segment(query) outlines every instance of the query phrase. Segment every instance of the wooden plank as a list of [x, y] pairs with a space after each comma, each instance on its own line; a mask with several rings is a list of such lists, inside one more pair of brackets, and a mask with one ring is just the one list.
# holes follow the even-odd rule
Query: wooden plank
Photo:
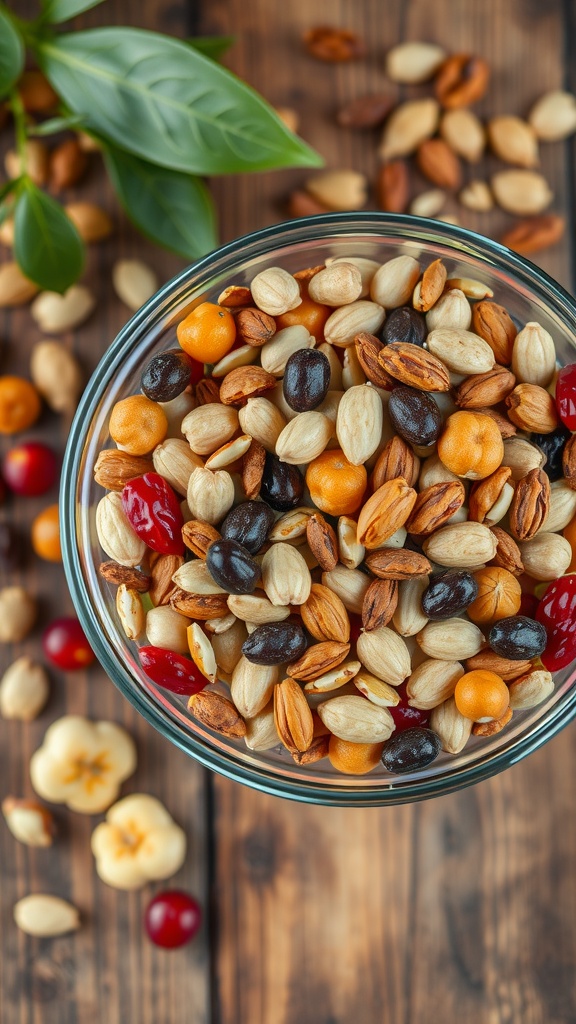
[[[0, 1019], [6, 1024], [180, 1024], [187, 1019], [202, 1024], [210, 1020], [208, 928], [204, 929], [193, 945], [169, 955], [151, 945], [142, 932], [142, 913], [158, 884], [139, 893], [115, 892], [97, 879], [90, 850], [90, 835], [98, 820], [54, 808], [60, 834], [52, 850], [30, 850], [15, 841], [3, 823], [0, 827]], [[138, 791], [158, 795], [188, 834], [189, 852], [185, 866], [169, 884], [195, 892], [203, 903], [207, 889], [207, 830], [206, 777], [202, 769], [165, 741], [126, 702], [98, 666], [88, 672], [67, 675], [51, 670], [52, 694], [47, 709], [30, 725], [0, 720], [0, 762], [1, 794], [29, 795], [28, 763], [49, 724], [66, 711], [113, 720], [127, 727], [138, 744], [139, 764], [136, 775], [123, 788], [123, 793]], [[156, 268], [161, 281], [169, 279], [183, 264], [140, 238], [119, 212], [98, 157], [92, 157], [88, 179], [66, 197], [91, 198], [112, 212], [118, 228], [110, 241], [91, 247], [85, 279], [98, 297], [97, 311], [83, 328], [64, 338], [89, 374], [130, 313], [111, 291], [110, 270], [119, 257], [140, 257]], [[72, 900], [83, 912], [84, 926], [76, 935], [55, 940], [33, 940], [18, 932], [11, 920], [14, 901], [31, 891], [54, 892]], [[21, 570], [8, 578], [27, 586], [40, 597], [41, 617], [30, 639], [13, 650], [0, 649], [0, 672], [21, 652], [41, 659], [41, 628], [52, 618], [73, 611], [62, 570], [27, 553]], [[187, 12], [183, 3], [167, 7], [159, 0], [142, 3], [105, 4], [77, 21], [75, 27], [126, 22], [184, 35], [187, 31]], [[3, 342], [1, 371], [27, 374], [30, 348], [41, 337], [27, 310], [1, 314], [0, 326]], [[57, 499], [57, 489], [42, 498], [11, 501], [0, 513], [18, 523], [25, 547], [31, 520], [42, 507]], [[42, 438], [63, 453], [69, 423], [47, 412], [25, 438]], [[0, 450], [4, 454], [11, 442], [3, 437]], [[37, 5], [28, 4], [32, 15]]]
[[[524, 763], [475, 788], [422, 805], [358, 811], [292, 805], [215, 778], [217, 933], [216, 991], [218, 1024], [318, 1024], [445, 1021], [464, 1020], [471, 1024], [568, 1024], [576, 1015], [574, 980], [576, 884], [570, 866], [576, 852], [573, 786], [575, 752], [568, 731]], [[525, 113], [539, 93], [562, 84], [562, 3], [523, 2], [470, 4], [463, 0], [379, 4], [374, 2], [327, 8], [318, 0], [298, 0], [271, 8], [266, 1], [215, 0], [204, 8], [203, 30], [236, 33], [238, 40], [228, 59], [231, 66], [277, 104], [293, 106], [301, 115], [301, 134], [320, 149], [330, 166], [352, 166], [373, 175], [375, 138], [337, 131], [332, 114], [344, 100], [373, 88], [403, 94], [385, 81], [381, 70], [384, 51], [401, 38], [438, 40], [451, 51], [475, 51], [487, 57], [494, 70], [490, 95], [479, 108], [481, 113]], [[215, 185], [226, 239], [279, 219], [286, 191], [303, 180], [306, 172], [287, 172]], [[315, 63], [303, 53], [298, 40], [303, 29], [327, 21], [356, 29], [369, 43], [370, 57], [357, 65], [332, 67]], [[568, 209], [563, 146], [542, 147], [542, 165], [557, 194], [556, 208]], [[567, 244], [542, 255], [537, 262], [565, 284], [570, 280]], [[465, 224], [498, 235], [511, 220], [496, 212], [487, 217], [461, 216]], [[490, 158], [468, 176], [484, 176], [497, 166]]]

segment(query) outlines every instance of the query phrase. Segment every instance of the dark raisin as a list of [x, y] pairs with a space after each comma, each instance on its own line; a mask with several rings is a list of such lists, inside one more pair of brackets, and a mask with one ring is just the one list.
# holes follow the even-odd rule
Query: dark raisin
[[237, 540], [223, 539], [215, 541], [208, 547], [206, 557], [206, 565], [212, 577], [218, 585], [231, 594], [251, 594], [255, 589], [261, 574], [261, 570], [259, 565], [245, 548]]
[[442, 417], [439, 407], [433, 398], [428, 394], [406, 386], [400, 386], [393, 390], [388, 405], [389, 414], [395, 429], [405, 440], [412, 444], [427, 447], [436, 441], [442, 429]]
[[461, 614], [476, 598], [478, 594], [478, 584], [472, 573], [465, 570], [451, 570], [440, 573], [432, 578], [421, 599], [422, 609], [425, 615], [433, 621], [443, 620]]
[[171, 349], [153, 357], [146, 366], [141, 376], [141, 388], [145, 395], [153, 401], [162, 402], [168, 402], [180, 395], [190, 383], [191, 379], [192, 362], [189, 356], [181, 349]]
[[285, 400], [291, 408], [298, 412], [308, 411], [317, 407], [324, 399], [329, 388], [330, 380], [330, 365], [327, 357], [324, 353], [314, 349], [302, 349], [292, 354], [287, 361], [283, 381], [283, 392]]
[[572, 436], [570, 431], [564, 426], [560, 426], [555, 430], [548, 434], [536, 433], [531, 433], [531, 439], [543, 452], [546, 456], [546, 462], [542, 468], [552, 482], [560, 479], [563, 475], [563, 471], [562, 458], [564, 447], [568, 439]]
[[542, 624], [526, 616], [518, 615], [504, 618], [495, 623], [488, 635], [488, 641], [493, 651], [503, 657], [512, 660], [527, 660], [539, 656], [546, 649], [547, 637], [546, 629]]
[[301, 502], [304, 489], [304, 480], [298, 469], [293, 465], [283, 462], [274, 455], [267, 452], [260, 490], [261, 498], [277, 511], [286, 511], [297, 506]]
[[264, 543], [275, 520], [274, 512], [265, 502], [252, 500], [238, 505], [229, 512], [220, 527], [220, 531], [223, 538], [236, 540], [252, 554], [256, 554]]
[[396, 774], [406, 773], [424, 768], [434, 760], [440, 752], [441, 746], [439, 737], [431, 729], [420, 727], [412, 727], [395, 734], [385, 743], [382, 758], [383, 766], [390, 772]]
[[273, 665], [295, 661], [303, 655], [307, 646], [306, 636], [301, 626], [285, 621], [257, 626], [242, 646], [242, 652], [246, 659], [257, 665]]
[[381, 332], [381, 337], [385, 345], [398, 342], [410, 343], [422, 346], [428, 333], [424, 316], [409, 306], [404, 306], [392, 310], [387, 316]]

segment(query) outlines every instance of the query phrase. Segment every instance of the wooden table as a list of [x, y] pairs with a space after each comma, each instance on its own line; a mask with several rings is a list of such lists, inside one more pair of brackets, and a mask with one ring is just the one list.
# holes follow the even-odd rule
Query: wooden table
[[[40, 718], [30, 725], [0, 721], [0, 793], [29, 794], [28, 763], [48, 724], [66, 710], [112, 719], [128, 726], [138, 742], [140, 764], [124, 791], [148, 791], [161, 797], [189, 835], [189, 857], [173, 883], [195, 892], [204, 904], [207, 924], [193, 946], [171, 953], [160, 952], [142, 937], [141, 916], [151, 891], [131, 895], [109, 889], [97, 879], [88, 845], [94, 821], [56, 808], [60, 836], [51, 852], [23, 848], [0, 825], [0, 1018], [4, 1024], [357, 1024], [570, 1024], [576, 1020], [576, 792], [576, 759], [573, 728], [506, 774], [458, 794], [419, 805], [359, 811], [303, 806], [261, 795], [208, 773], [164, 742], [126, 703], [100, 670], [66, 676], [53, 673], [52, 698]], [[318, 147], [332, 166], [350, 166], [375, 174], [375, 138], [336, 129], [333, 113], [345, 99], [382, 86], [397, 93], [381, 72], [386, 48], [402, 39], [430, 38], [452, 51], [475, 51], [490, 60], [494, 81], [479, 113], [523, 113], [545, 89], [576, 86], [572, 46], [576, 19], [572, 5], [561, 0], [397, 0], [326, 4], [319, 0], [212, 0], [124, 2], [91, 11], [78, 24], [130, 23], [181, 35], [231, 33], [237, 37], [227, 63], [273, 102], [299, 110], [302, 135]], [[91, 370], [128, 315], [110, 288], [110, 267], [118, 256], [143, 255], [167, 280], [181, 264], [142, 242], [116, 212], [118, 228], [113, 241], [92, 249], [86, 278], [99, 297], [98, 314], [67, 341]], [[223, 240], [282, 218], [282, 203], [290, 187], [304, 179], [301, 171], [215, 182]], [[12, 903], [29, 891], [51, 891], [72, 899], [83, 911], [84, 927], [78, 934], [53, 941], [29, 940], [11, 924]], [[369, 59], [347, 66], [320, 65], [303, 53], [298, 39], [305, 28], [328, 21], [354, 28], [369, 42]], [[71, 607], [61, 570], [27, 556], [15, 579], [32, 587], [41, 599], [41, 620], [31, 639], [13, 651], [1, 651], [3, 663], [25, 650], [38, 657], [41, 624]], [[2, 317], [2, 372], [27, 371], [27, 352], [39, 335], [26, 309]], [[556, 194], [556, 208], [571, 215], [574, 208], [574, 148], [571, 142], [542, 147], [542, 167]], [[537, 261], [569, 288], [571, 283], [570, 231], [565, 243]], [[64, 447], [68, 424], [47, 413], [31, 434]], [[95, 159], [86, 191], [113, 211], [117, 207]], [[489, 233], [501, 231], [508, 219], [502, 214], [467, 216], [464, 223]], [[33, 515], [48, 499], [11, 505], [24, 538]]]

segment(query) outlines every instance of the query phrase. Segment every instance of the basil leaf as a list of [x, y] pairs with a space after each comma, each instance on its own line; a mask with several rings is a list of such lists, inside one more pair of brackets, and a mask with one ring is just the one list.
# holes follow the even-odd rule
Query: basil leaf
[[156, 242], [188, 260], [194, 260], [217, 246], [214, 210], [209, 192], [201, 180], [192, 176], [158, 167], [107, 144], [104, 149], [104, 156], [108, 172], [125, 211], [141, 232]]
[[73, 130], [81, 127], [83, 123], [83, 119], [76, 115], [63, 115], [53, 117], [35, 125], [28, 125], [26, 135], [44, 137], [66, 130]]
[[84, 117], [88, 127], [130, 152], [160, 166], [202, 175], [262, 170], [288, 166], [318, 166], [322, 159], [301, 140], [294, 136], [261, 97], [227, 70], [183, 42], [148, 31], [126, 28], [102, 28], [39, 40], [36, 46], [39, 63], [57, 92], [74, 112]]
[[84, 247], [77, 230], [57, 202], [35, 186], [28, 178], [23, 178], [17, 199], [14, 220], [14, 255], [24, 274], [42, 288], [63, 293], [76, 280], [82, 271], [84, 260]]
[[104, 2], [104, 0], [47, 0], [43, 5], [43, 19], [52, 23], [60, 23], [70, 19]]
[[4, 11], [0, 10], [0, 97], [6, 95], [23, 70], [24, 60], [24, 49], [22, 40], [12, 21]]
[[213, 60], [217, 61], [234, 43], [236, 37], [230, 36], [207, 36], [205, 37], [191, 38], [187, 40], [189, 46]]

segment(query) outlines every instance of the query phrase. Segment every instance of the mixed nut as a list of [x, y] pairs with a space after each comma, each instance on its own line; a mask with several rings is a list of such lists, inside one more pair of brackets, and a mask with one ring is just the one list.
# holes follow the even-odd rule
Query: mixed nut
[[150, 682], [188, 699], [189, 712], [199, 724], [260, 752], [282, 746], [298, 765], [307, 766], [327, 757], [339, 772], [362, 775], [380, 765], [393, 774], [423, 769], [443, 751], [456, 755], [472, 736], [494, 736], [520, 711], [537, 706], [553, 692], [552, 672], [576, 656], [576, 580], [573, 551], [576, 527], [576, 368], [566, 366], [557, 377], [554, 339], [539, 322], [518, 326], [484, 282], [453, 276], [440, 258], [423, 267], [415, 257], [402, 254], [383, 263], [351, 254], [293, 274], [277, 266], [259, 272], [248, 287], [229, 285], [216, 302], [202, 301], [177, 326], [178, 347], [154, 355], [142, 371], [141, 392], [118, 401], [109, 416], [112, 447], [99, 453], [94, 478], [107, 492], [96, 505], [96, 529], [103, 552], [102, 577], [117, 589], [118, 618]]

